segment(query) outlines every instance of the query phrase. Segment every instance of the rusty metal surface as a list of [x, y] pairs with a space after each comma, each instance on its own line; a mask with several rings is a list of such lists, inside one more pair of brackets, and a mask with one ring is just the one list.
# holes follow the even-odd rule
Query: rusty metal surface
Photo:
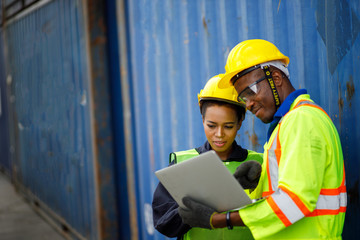
[[14, 182], [45, 204], [44, 209], [49, 208], [51, 213], [62, 219], [72, 228], [85, 238], [90, 239], [98, 239], [98, 220], [96, 200], [96, 189], [94, 173], [94, 154], [91, 125], [91, 91], [89, 81], [86, 42], [86, 32], [82, 6], [82, 1], [65, 0], [67, 1], [51, 1], [12, 21], [5, 24], [4, 29], [6, 56], [6, 70], [8, 82], [10, 88], [9, 99], [14, 128], [15, 138], [13, 143], [16, 153], [16, 160], [14, 164]]
[[136, 191], [134, 171], [134, 146], [133, 142], [134, 136], [134, 129], [131, 120], [132, 113], [131, 92], [131, 81], [129, 67], [129, 57], [127, 37], [128, 37], [126, 13], [126, 1], [121, 0], [119, 1], [107, 1], [107, 11], [108, 29], [109, 51], [112, 95], [113, 116], [114, 122], [114, 132], [116, 144], [115, 150], [116, 154], [116, 168], [118, 196], [119, 220], [119, 227], [121, 239], [130, 239], [135, 240], [139, 239], [139, 234], [137, 220], [137, 215], [138, 211], [136, 201]]
[[[91, 82], [94, 123], [95, 152], [96, 172], [96, 176], [98, 187], [97, 198], [99, 202], [99, 218], [100, 228], [99, 239], [119, 239], [122, 232], [120, 231], [123, 227], [120, 222], [119, 209], [123, 209], [121, 203], [118, 207], [120, 197], [124, 206], [127, 207], [127, 191], [118, 191], [116, 181], [122, 175], [126, 176], [126, 171], [116, 174], [116, 167], [120, 162], [122, 158], [116, 159], [118, 153], [114, 143], [117, 137], [115, 133], [116, 127], [115, 119], [113, 116], [114, 106], [114, 97], [111, 96], [112, 86], [110, 79], [112, 75], [111, 68], [111, 60], [109, 60], [109, 44], [108, 35], [112, 30], [108, 24], [107, 15], [107, 4], [103, 1], [95, 0], [83, 1], [86, 3], [88, 27], [90, 43], [90, 60]], [[129, 216], [124, 212], [120, 212], [121, 216]], [[126, 183], [120, 182], [121, 185]], [[124, 226], [127, 226], [125, 221]]]

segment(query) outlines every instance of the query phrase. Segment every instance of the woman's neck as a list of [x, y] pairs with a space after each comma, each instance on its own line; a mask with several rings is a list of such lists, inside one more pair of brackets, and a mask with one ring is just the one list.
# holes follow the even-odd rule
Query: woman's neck
[[223, 152], [216, 152], [219, 157], [222, 161], [224, 161], [228, 160], [230, 155], [233, 150], [233, 146], [232, 145], [229, 149]]

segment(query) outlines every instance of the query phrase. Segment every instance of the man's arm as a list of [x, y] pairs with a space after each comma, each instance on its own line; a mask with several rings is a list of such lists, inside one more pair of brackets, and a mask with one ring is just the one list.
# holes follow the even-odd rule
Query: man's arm
[[[224, 213], [217, 213], [215, 214], [214, 214], [211, 220], [212, 220], [212, 226], [215, 228], [222, 228], [227, 227], [226, 216], [226, 214]], [[230, 222], [232, 226], [245, 226], [238, 212], [238, 211], [234, 212], [230, 212]]]
[[212, 208], [194, 200], [189, 197], [183, 197], [183, 203], [187, 208], [178, 207], [178, 210], [183, 222], [193, 227], [197, 227], [210, 229], [221, 228], [232, 226], [245, 226], [238, 212], [230, 212], [229, 216], [229, 220], [227, 220], [227, 213], [218, 213]]

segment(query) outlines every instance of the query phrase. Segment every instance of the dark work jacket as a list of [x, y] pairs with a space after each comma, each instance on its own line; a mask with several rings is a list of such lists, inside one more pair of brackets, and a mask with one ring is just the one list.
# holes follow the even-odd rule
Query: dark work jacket
[[[152, 206], [153, 212], [153, 218], [154, 226], [159, 232], [168, 237], [177, 237], [178, 239], [188, 231], [192, 228], [188, 225], [182, 223], [182, 219], [178, 213], [178, 205], [161, 183], [159, 183], [154, 193], [153, 198]], [[248, 151], [240, 146], [234, 140], [233, 147], [234, 145], [234, 150], [227, 161], [238, 161], [240, 162], [245, 161], [248, 155]], [[203, 146], [194, 149], [200, 154], [211, 150], [211, 146], [207, 140]], [[171, 162], [170, 165], [174, 164], [174, 162]]]

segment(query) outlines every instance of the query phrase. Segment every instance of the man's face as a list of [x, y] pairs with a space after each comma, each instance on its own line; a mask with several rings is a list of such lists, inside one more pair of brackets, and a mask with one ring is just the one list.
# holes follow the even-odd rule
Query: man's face
[[[246, 108], [250, 111], [263, 122], [267, 123], [271, 122], [276, 111], [276, 109], [272, 93], [269, 84], [266, 79], [252, 86], [256, 88], [256, 93], [248, 96], [246, 99]], [[245, 89], [245, 92], [249, 92], [248, 86], [254, 83], [258, 80], [264, 78], [265, 75], [262, 69], [257, 69], [243, 76], [236, 81], [234, 86], [237, 92], [242, 94]]]

